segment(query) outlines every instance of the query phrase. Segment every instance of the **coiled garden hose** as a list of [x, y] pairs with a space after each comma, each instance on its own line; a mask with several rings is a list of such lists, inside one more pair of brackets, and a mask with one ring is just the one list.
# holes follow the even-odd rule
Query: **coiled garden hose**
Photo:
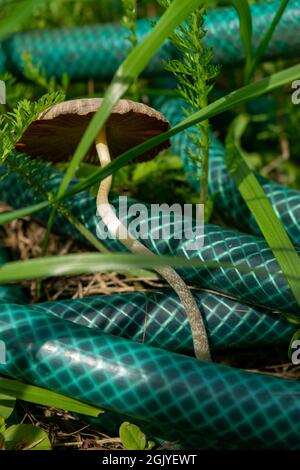
[[5, 304], [0, 306], [0, 317], [1, 337], [6, 345], [7, 363], [0, 365], [1, 372], [62, 393], [107, 409], [154, 424], [164, 423], [178, 432], [178, 436], [189, 433], [192, 437], [197, 436], [200, 443], [202, 438], [221, 441], [224, 446], [233, 442], [240, 447], [299, 449], [300, 415], [299, 382], [275, 378], [198, 360], [99, 332], [58, 318], [45, 312], [29, 312], [26, 306], [12, 306]]
[[[179, 299], [174, 292], [168, 290], [159, 291], [137, 292], [88, 297], [83, 299], [63, 300], [32, 305], [28, 305], [28, 311], [50, 313], [60, 318], [91, 328], [95, 328], [106, 333], [130, 339], [134, 341], [184, 354], [193, 355], [193, 347], [190, 327], [183, 307]], [[288, 344], [297, 327], [289, 322], [281, 315], [240, 303], [223, 296], [203, 291], [195, 291], [193, 294], [203, 315], [208, 334], [211, 351], [223, 349], [268, 346], [279, 344]]]
[[[184, 361], [182, 372], [189, 369], [189, 380], [177, 375], [180, 371], [180, 363], [174, 355], [168, 357], [164, 351], [146, 347], [136, 355], [131, 348], [132, 344], [109, 336], [90, 333], [85, 327], [78, 327], [75, 332], [70, 322], [84, 324], [98, 331], [119, 333], [136, 341], [149, 339], [149, 334], [141, 327], [142, 323], [136, 315], [136, 308], [140, 301], [148, 305], [150, 343], [181, 350], [192, 351], [192, 341], [182, 306], [178, 307], [182, 314], [182, 323], [163, 313], [169, 303], [174, 293], [167, 297], [162, 293], [136, 293], [123, 295], [107, 296], [23, 306], [6, 303], [0, 304], [0, 322], [1, 340], [5, 343], [6, 362], [0, 369], [4, 374], [12, 376], [92, 402], [113, 409], [113, 413], [106, 413], [93, 423], [111, 429], [127, 419], [138, 423], [145, 432], [171, 440], [181, 439], [181, 445], [187, 448], [249, 447], [253, 445], [273, 447], [267, 432], [272, 434], [272, 441], [277, 438], [267, 418], [270, 430], [258, 437], [254, 436], [249, 440], [248, 433], [243, 443], [236, 439], [234, 445], [222, 431], [222, 425], [218, 428], [220, 432], [207, 435], [207, 425], [214, 430], [211, 413], [216, 406], [221, 407], [225, 388], [216, 398], [213, 388], [209, 386], [213, 399], [199, 386], [205, 377], [195, 375], [188, 362]], [[213, 319], [221, 305], [211, 293], [197, 293], [196, 298], [202, 298], [202, 305], [206, 305], [208, 326], [212, 322], [212, 342], [222, 347], [225, 335], [232, 344], [241, 340], [239, 333], [246, 330], [246, 324], [241, 322], [239, 306], [223, 298], [223, 307], [227, 304], [229, 319], [233, 320], [233, 310], [237, 311], [236, 318], [241, 327], [240, 331], [231, 321], [223, 323], [223, 331], [218, 321], [213, 329]], [[249, 319], [252, 329], [254, 316], [260, 327], [263, 342], [281, 340], [285, 329], [286, 339], [292, 332], [286, 322], [273, 322], [263, 313], [248, 309]], [[252, 417], [248, 415], [254, 402], [244, 395], [245, 388], [255, 394], [251, 385], [241, 389], [240, 383], [236, 387], [237, 399], [242, 392], [245, 404], [237, 425], [254, 429], [253, 423], [258, 409]], [[189, 433], [182, 432], [181, 423], [193, 421], [192, 411], [186, 400], [193, 405], [193, 416], [197, 417], [197, 409], [204, 397], [206, 406], [200, 413], [204, 418], [204, 435], [189, 427]], [[183, 407], [186, 418], [181, 417], [179, 423], [171, 423], [169, 415]], [[289, 430], [289, 436], [283, 441], [280, 437], [280, 447], [285, 448], [292, 437], [290, 446], [294, 446], [293, 431]], [[215, 419], [231, 420], [232, 411], [228, 407], [228, 414], [223, 412], [221, 417], [216, 414]], [[157, 307], [157, 300], [162, 309], [153, 318], [150, 306], [152, 301], [152, 310]], [[127, 318], [127, 326], [116, 318], [120, 315]], [[271, 412], [275, 413], [282, 404], [274, 403]], [[56, 315], [69, 321], [53, 321]], [[131, 409], [134, 401], [139, 403], [138, 410]], [[139, 311], [141, 320], [146, 311], [141, 307]], [[133, 334], [133, 318], [136, 323], [136, 334]], [[172, 302], [174, 307], [179, 304], [176, 297]], [[286, 416], [278, 428], [286, 425]], [[234, 405], [233, 391], [228, 392]], [[175, 375], [172, 360], [177, 363]], [[235, 426], [232, 422], [232, 433], [236, 434]], [[214, 372], [217, 388], [219, 380]], [[157, 417], [153, 420], [151, 409]], [[132, 311], [128, 307], [130, 297]], [[156, 363], [161, 369], [152, 367]], [[180, 380], [184, 380], [184, 391]], [[176, 395], [180, 389], [180, 400]], [[273, 393], [267, 385], [268, 393]], [[165, 421], [159, 422], [163, 415]], [[145, 416], [144, 409], [149, 411]], [[213, 315], [213, 305], [216, 309]]]
[[[0, 69], [10, 71], [14, 74], [22, 75], [24, 63], [23, 58], [24, 51], [29, 53], [48, 75], [59, 77], [66, 73], [72, 80], [86, 80], [87, 78], [104, 79], [110, 78], [125, 58], [127, 53], [126, 40], [128, 33], [125, 27], [116, 23], [97, 26], [84, 26], [80, 28], [17, 33], [2, 43], [2, 52], [0, 48]], [[214, 62], [233, 66], [241, 62], [245, 58], [239, 32], [239, 20], [236, 11], [230, 7], [217, 9], [207, 14], [205, 25], [208, 31], [205, 41], [208, 46], [214, 50]], [[300, 42], [298, 27], [300, 19], [300, 0], [290, 0], [285, 12], [266, 51], [265, 58], [269, 59], [284, 54], [284, 57], [295, 57], [300, 51]], [[253, 45], [257, 46], [272, 21], [273, 17], [281, 2], [277, 1], [251, 4], [251, 13], [253, 17]], [[177, 56], [177, 52], [170, 42], [166, 41], [164, 45], [151, 61], [144, 73], [148, 76], [156, 76], [163, 73], [165, 61]], [[140, 40], [152, 29], [153, 20], [140, 19], [137, 24], [137, 33]]]
[[[300, 414], [299, 383], [282, 379], [249, 373], [236, 369], [204, 362], [101, 332], [97, 329], [75, 324], [79, 320], [76, 312], [71, 314], [62, 301], [63, 312], [57, 313], [59, 303], [29, 306], [4, 303], [0, 305], [0, 335], [6, 345], [7, 363], [0, 365], [1, 372], [69, 395], [144, 422], [158, 428], [164, 423], [174, 430], [175, 435], [189, 435], [198, 442], [199, 447], [217, 442], [222, 447], [232, 447], [233, 441], [237, 447], [299, 449]], [[175, 239], [155, 241], [154, 236], [147, 241], [155, 253], [181, 255], [215, 261], [243, 263], [246, 259], [247, 268], [259, 267], [265, 270], [263, 277], [249, 272], [242, 274], [234, 269], [180, 270], [183, 276], [194, 283], [228, 293], [248, 302], [258, 302], [269, 308], [281, 308], [284, 312], [299, 313], [284, 277], [272, 275], [278, 267], [264, 241], [256, 237], [208, 225], [204, 239], [204, 247], [200, 253], [189, 252], [187, 242], [179, 243]], [[31, 203], [35, 193], [17, 175], [11, 174], [1, 183], [1, 198], [17, 207], [22, 207]], [[74, 199], [71, 207], [90, 230], [95, 231], [96, 222], [91, 195], [84, 193]], [[13, 44], [26, 42], [26, 36], [15, 36], [3, 44], [7, 62], [7, 48], [12, 47], [9, 67], [15, 68], [20, 57]], [[48, 73], [52, 74], [51, 67], [62, 73], [60, 65], [69, 67], [70, 63], [63, 61], [57, 52], [58, 62], [49, 66]], [[274, 3], [252, 5], [253, 14], [264, 5], [266, 11], [274, 13]], [[299, 21], [300, 2], [292, 1], [289, 8], [294, 8], [292, 18]], [[242, 58], [235, 50], [232, 58], [228, 50], [226, 57], [231, 65]], [[74, 227], [63, 222], [64, 232], [74, 235]], [[87, 64], [84, 77], [93, 76], [92, 64]], [[223, 38], [227, 32], [234, 38], [233, 32], [225, 22]], [[295, 53], [297, 36], [293, 33], [291, 50]], [[112, 249], [121, 249], [117, 242], [112, 240], [108, 246]], [[282, 48], [284, 43], [277, 40], [275, 53]], [[62, 229], [61, 219], [57, 218], [56, 227]], [[44, 46], [45, 64], [50, 63]], [[47, 216], [46, 210], [40, 217], [45, 221]], [[58, 182], [55, 171], [52, 183]], [[256, 18], [256, 25], [263, 16], [260, 9], [260, 18]], [[171, 295], [161, 293], [165, 297], [170, 301]], [[84, 67], [77, 67], [79, 76]], [[226, 13], [233, 10], [224, 10], [222, 22]], [[233, 303], [230, 309], [239, 307]], [[82, 78], [71, 74], [71, 78]], [[219, 42], [220, 27], [217, 36]]]
[[[255, 305], [259, 304], [271, 309], [280, 310], [285, 313], [298, 314], [299, 309], [285, 278], [280, 272], [278, 265], [264, 239], [209, 224], [205, 225], [205, 233], [201, 234], [199, 227], [195, 240], [204, 247], [196, 251], [193, 247], [194, 240], [185, 239], [183, 233], [180, 240], [178, 229], [171, 224], [167, 226], [162, 215], [151, 220], [151, 212], [149, 208], [149, 217], [141, 222], [139, 232], [146, 233], [148, 228], [148, 237], [143, 239], [143, 244], [155, 253], [161, 255], [168, 255], [181, 256], [191, 259], [222, 264], [218, 267], [210, 267], [182, 269], [177, 270], [184, 279], [195, 285], [233, 296], [241, 302], [248, 302]], [[95, 199], [89, 192], [85, 191], [75, 196], [70, 203], [69, 208], [76, 216], [94, 235], [99, 237], [105, 246], [114, 251], [125, 251], [123, 246], [117, 239], [109, 239], [106, 235], [105, 228], [95, 213]], [[25, 207], [40, 199], [20, 176], [11, 172], [1, 183], [0, 192], [0, 198], [16, 208]], [[81, 234], [69, 223], [62, 217], [58, 216], [54, 225], [58, 232], [66, 234], [82, 240]], [[128, 210], [118, 214], [119, 198], [115, 197], [111, 202], [117, 212], [122, 223], [128, 226], [132, 217], [129, 210], [137, 201], [127, 199]], [[62, 176], [54, 170], [49, 169], [49, 187], [57, 188]], [[43, 211], [36, 215], [40, 221], [46, 223], [50, 211]], [[221, 265], [225, 263], [239, 265], [243, 272], [235, 268], [225, 268]], [[162, 239], [157, 239], [157, 234], [162, 232], [163, 228], [168, 228], [169, 236], [166, 234]], [[5, 171], [2, 167], [0, 175]]]

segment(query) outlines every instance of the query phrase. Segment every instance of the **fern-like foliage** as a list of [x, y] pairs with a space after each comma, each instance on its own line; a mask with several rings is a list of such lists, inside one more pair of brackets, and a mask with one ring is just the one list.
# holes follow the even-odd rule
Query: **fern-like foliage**
[[55, 185], [51, 184], [54, 177], [54, 174], [51, 168], [51, 163], [36, 159], [32, 159], [25, 155], [15, 152], [11, 152], [8, 156], [5, 163], [5, 172], [2, 173], [2, 179], [12, 173], [16, 173], [28, 184], [30, 188], [34, 189], [36, 196], [51, 200], [52, 196], [51, 189]]
[[[192, 110], [198, 110], [207, 106], [208, 102], [208, 96], [212, 89], [212, 81], [218, 75], [220, 68], [212, 63], [213, 52], [202, 43], [206, 33], [204, 26], [205, 7], [198, 7], [184, 24], [177, 28], [170, 38], [173, 43], [180, 52], [180, 58], [169, 61], [166, 66], [167, 70], [174, 74], [177, 79], [178, 85], [177, 89], [179, 94]], [[196, 174], [202, 173], [201, 192], [200, 199], [203, 204], [207, 199], [209, 143], [209, 121], [203, 121], [197, 125], [199, 132], [198, 138], [194, 133], [190, 133], [191, 140], [200, 151], [190, 151], [189, 155], [194, 164]], [[158, 0], [164, 7], [168, 7], [172, 0]], [[186, 106], [183, 111], [188, 114]]]
[[51, 106], [64, 100], [64, 95], [60, 92], [53, 92], [42, 96], [37, 102], [32, 102], [26, 99], [19, 102], [14, 110], [0, 116], [0, 163], [4, 163], [8, 156], [14, 149], [16, 144], [33, 121], [35, 121], [41, 113]]

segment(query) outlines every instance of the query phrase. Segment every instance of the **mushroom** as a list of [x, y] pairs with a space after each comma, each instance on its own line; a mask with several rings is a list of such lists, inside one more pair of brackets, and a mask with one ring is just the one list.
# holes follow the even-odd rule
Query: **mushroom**
[[[54, 162], [68, 161], [73, 154], [91, 119], [101, 105], [103, 100], [99, 98], [66, 101], [53, 106], [41, 113], [37, 120], [30, 125], [15, 147], [30, 156]], [[86, 157], [86, 161], [95, 164], [99, 158], [101, 167], [108, 165], [112, 159], [118, 156], [127, 150], [167, 130], [170, 125], [162, 114], [146, 105], [128, 100], [120, 100], [113, 110], [105, 125], [100, 131], [95, 142], [91, 147]], [[169, 284], [176, 292], [183, 304], [191, 326], [196, 358], [211, 360], [207, 336], [203, 320], [197, 305], [189, 289], [175, 270], [167, 265], [155, 269]], [[97, 198], [97, 210], [108, 230], [126, 246], [133, 253], [155, 256], [152, 252], [130, 234], [117, 217], [108, 199], [112, 181], [111, 175], [100, 182]], [[169, 142], [165, 142], [138, 158], [140, 162], [154, 157], [161, 150], [169, 146]]]

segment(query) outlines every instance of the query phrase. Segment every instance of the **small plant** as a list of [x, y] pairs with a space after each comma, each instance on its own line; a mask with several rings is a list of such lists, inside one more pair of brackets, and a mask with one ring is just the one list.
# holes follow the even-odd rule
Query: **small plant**
[[13, 111], [8, 112], [5, 114], [1, 114], [0, 119], [0, 162], [4, 163], [9, 155], [14, 149], [18, 141], [32, 122], [36, 120], [42, 111], [63, 100], [63, 95], [59, 92], [54, 92], [42, 96], [37, 102], [32, 102], [27, 99], [20, 101]]
[[119, 432], [120, 437], [123, 447], [127, 450], [151, 450], [156, 444], [152, 441], [147, 439], [146, 435], [141, 431], [139, 427], [135, 425], [128, 422], [123, 422], [120, 427]]
[[[204, 21], [205, 7], [200, 7], [193, 12], [186, 22], [182, 25], [169, 37], [181, 54], [180, 59], [176, 59], [169, 61], [166, 67], [168, 71], [172, 72], [177, 79], [178, 83], [178, 93], [189, 106], [194, 110], [199, 110], [205, 108], [208, 104], [208, 97], [213, 87], [211, 83], [214, 78], [218, 75], [220, 69], [217, 65], [210, 64], [214, 53], [203, 45], [203, 39], [206, 35], [206, 31], [203, 26]], [[190, 137], [200, 151], [190, 151], [189, 154], [194, 164], [197, 176], [201, 172], [201, 179], [200, 202], [204, 204], [207, 200], [208, 194], [208, 174], [209, 152], [209, 121], [205, 120], [197, 125], [200, 133], [194, 134], [190, 133]], [[168, 7], [172, 0], [159, 0], [163, 6]], [[184, 109], [186, 115], [190, 110]]]
[[16, 401], [12, 398], [1, 394], [0, 397], [0, 450], [51, 450], [51, 444], [45, 431], [36, 426], [29, 424], [14, 424], [8, 425], [7, 422], [14, 411]]

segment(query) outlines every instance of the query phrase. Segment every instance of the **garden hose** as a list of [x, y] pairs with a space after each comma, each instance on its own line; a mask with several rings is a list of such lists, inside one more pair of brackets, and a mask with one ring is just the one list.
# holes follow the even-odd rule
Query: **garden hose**
[[[83, 301], [63, 301], [32, 306], [4, 303], [0, 304], [0, 335], [6, 346], [7, 362], [0, 365], [0, 372], [71, 396], [125, 416], [130, 420], [140, 420], [156, 430], [165, 427], [174, 430], [174, 435], [186, 439], [187, 434], [199, 448], [209, 446], [248, 448], [299, 449], [300, 413], [299, 382], [251, 373], [232, 368], [200, 361], [159, 348], [164, 347], [189, 353], [187, 324], [184, 340], [181, 345], [170, 335], [168, 340], [154, 336], [161, 330], [153, 330], [152, 346], [138, 343], [141, 333], [132, 326], [111, 325], [107, 320], [110, 310], [127, 306], [130, 295], [134, 306], [143, 305], [141, 311], [145, 316], [145, 304], [155, 304], [149, 314], [155, 318], [155, 308], [172, 302], [180, 315], [180, 306], [173, 293], [150, 292], [89, 299], [83, 303], [93, 311], [85, 318], [80, 316]], [[229, 340], [220, 339], [213, 326], [209, 327], [211, 312], [240, 312], [238, 301], [208, 292], [196, 292], [205, 313], [212, 344], [217, 348], [247, 344], [247, 334], [241, 339], [242, 331], [251, 315], [251, 327], [258, 339], [260, 308], [258, 303], [269, 309], [298, 314], [296, 303], [283, 276], [273, 274], [279, 268], [265, 242], [258, 237], [208, 225], [204, 236], [204, 247], [198, 252], [189, 251], [189, 241], [179, 241], [174, 238], [157, 240], [151, 235], [146, 242], [155, 253], [247, 265], [248, 272], [242, 273], [235, 269], [209, 268], [178, 270], [185, 279], [197, 285], [225, 293], [249, 303], [242, 321], [236, 324]], [[1, 182], [0, 198], [17, 208], [29, 205], [37, 194], [17, 175], [12, 173]], [[299, 22], [300, 2], [292, 0], [272, 41], [268, 54], [276, 55], [288, 45], [292, 54], [297, 50], [297, 35], [284, 25], [280, 35], [280, 28], [290, 13], [289, 24]], [[69, 60], [57, 50], [57, 62], [49, 63], [50, 55], [46, 55], [47, 49], [45, 42], [42, 49], [48, 74], [52, 75], [52, 66], [60, 76], [65, 66], [70, 68], [70, 77], [78, 79], [97, 76], [100, 59], [93, 68], [86, 54], [87, 63], [77, 63], [77, 77], [71, 66], [71, 58], [76, 64], [76, 55], [69, 49]], [[30, 50], [26, 44], [30, 37], [36, 47], [35, 34], [39, 37], [42, 32], [14, 36], [4, 43], [3, 50], [6, 56], [6, 67], [13, 71], [22, 69], [22, 50]], [[94, 199], [87, 191], [74, 198], [69, 207], [90, 231], [95, 233], [97, 221], [94, 211]], [[261, 309], [261, 317], [275, 332], [256, 340], [273, 344], [277, 333], [279, 343], [292, 332], [293, 326]], [[224, 20], [224, 15], [234, 14], [231, 8], [210, 15], [222, 14], [224, 33], [217, 29], [216, 38], [218, 42], [227, 34], [232, 37], [224, 47], [227, 63], [234, 64], [242, 59], [242, 55], [232, 42], [233, 32]], [[274, 13], [274, 5], [280, 2], [252, 5], [253, 15], [260, 11], [255, 23], [260, 24], [259, 35]], [[218, 163], [223, 174], [222, 145], [213, 140], [211, 150], [211, 165]], [[66, 234], [78, 236], [73, 227], [59, 215], [55, 226]], [[120, 250], [121, 246], [116, 240], [107, 240], [107, 246], [113, 250]], [[56, 171], [49, 170], [54, 188], [61, 178]], [[153, 73], [162, 68], [161, 56], [157, 56], [158, 63], [153, 69]], [[192, 144], [181, 136], [180, 146], [186, 148]], [[134, 342], [105, 332], [128, 335]], [[44, 223], [47, 219], [48, 211], [37, 214]], [[288, 199], [292, 191], [278, 185]], [[105, 62], [107, 73], [112, 74], [107, 59], [105, 51]], [[265, 272], [261, 276], [250, 269], [259, 268]], [[283, 207], [291, 214], [295, 205]], [[290, 230], [297, 232], [297, 218]], [[271, 195], [277, 186], [269, 182]], [[55, 48], [50, 39], [51, 33], [48, 35], [53, 55]], [[186, 154], [177, 147], [177, 152], [182, 158]], [[225, 47], [234, 49], [232, 58]], [[155, 300], [160, 294], [162, 302], [156, 305]], [[116, 206], [119, 202], [117, 198], [111, 202]], [[109, 37], [109, 52], [113, 47]], [[126, 54], [123, 42], [121, 54]], [[33, 59], [40, 58], [36, 52]], [[218, 325], [224, 329], [225, 322]], [[295, 192], [295, 201], [300, 193]]]
[[[24, 71], [24, 52], [29, 53], [35, 62], [50, 76], [61, 78], [66, 73], [71, 80], [85, 80], [90, 77], [100, 80], [110, 79], [127, 55], [129, 46], [127, 29], [119, 23], [112, 23], [99, 25], [68, 29], [40, 30], [16, 34], [4, 41], [0, 50], [0, 71], [9, 71], [14, 74], [21, 75]], [[239, 19], [234, 7], [225, 7], [211, 11], [206, 15], [205, 26], [208, 32], [204, 43], [213, 50], [215, 63], [233, 66], [243, 62], [244, 54], [239, 31]], [[284, 54], [284, 58], [297, 56], [300, 51], [300, 42], [298, 27], [300, 19], [300, 0], [290, 0], [281, 20], [269, 44], [265, 54], [265, 59], [277, 57]], [[264, 2], [250, 5], [253, 21], [253, 44], [256, 48], [271, 23], [276, 11], [282, 2], [278, 0], [273, 2]], [[177, 49], [167, 40], [163, 46], [150, 62], [144, 72], [146, 76], [155, 77], [164, 72], [165, 61], [178, 56]], [[140, 41], [152, 28], [153, 20], [142, 19], [137, 22], [137, 34]]]
[[[211, 132], [209, 180], [209, 191], [211, 195], [216, 195], [215, 202], [216, 209], [222, 214], [222, 217], [241, 230], [260, 236], [261, 232], [256, 222], [241, 196], [225, 165], [225, 149], [221, 142]], [[300, 228], [299, 224], [300, 216], [300, 192], [270, 180], [257, 174], [258, 179], [294, 245], [300, 246]], [[173, 137], [172, 142], [172, 151], [182, 159], [188, 180], [194, 189], [199, 190], [200, 174], [189, 157], [189, 152], [198, 151], [191, 135], [195, 137], [199, 131], [197, 127], [193, 127]], [[157, 107], [170, 121], [174, 126], [185, 118], [184, 107], [184, 102], [177, 98], [159, 98], [154, 101], [153, 105]]]
[[24, 379], [31, 383], [62, 393], [112, 411], [150, 423], [167, 425], [179, 435], [198, 436], [198, 442], [219, 439], [224, 447], [229, 443], [240, 447], [288, 449], [299, 449], [300, 417], [299, 382], [251, 373], [229, 367], [198, 360], [110, 335], [63, 320], [45, 312], [29, 312], [26, 306], [2, 304], [0, 308], [1, 339], [6, 343], [7, 362], [0, 365], [0, 371], [7, 375]]
[[[232, 230], [226, 230], [213, 225], [206, 225], [202, 250], [198, 252], [187, 250], [188, 241], [171, 239], [157, 240], [153, 238], [143, 239], [143, 243], [158, 254], [186, 256], [190, 258], [233, 263], [246, 265], [248, 272], [241, 273], [235, 269], [215, 268], [195, 268], [179, 270], [180, 274], [187, 280], [203, 288], [213, 289], [220, 294], [195, 292], [195, 296], [206, 320], [212, 348], [223, 348], [254, 344], [269, 344], [278, 337], [285, 341], [290, 333], [294, 332], [294, 327], [283, 319], [285, 313], [298, 313], [297, 305], [284, 278], [272, 274], [279, 268], [264, 240]], [[141, 317], [146, 310], [149, 319], [148, 330], [150, 344], [157, 345], [155, 337], [160, 338], [161, 344], [174, 344], [171, 349], [177, 350], [176, 340], [185, 336], [186, 340], [181, 346], [182, 353], [190, 342], [190, 333], [184, 315], [184, 310], [175, 294], [154, 292], [150, 293], [128, 294], [128, 299], [124, 296], [108, 296], [95, 300], [101, 312], [96, 318], [92, 299], [84, 301], [89, 314], [80, 320], [77, 315], [83, 305], [81, 300], [68, 308], [68, 300], [57, 304], [49, 304], [54, 312], [58, 312], [64, 318], [90, 323], [99, 324], [107, 331], [114, 334], [123, 330], [125, 336], [131, 334], [137, 339], [139, 335], [144, 334], [145, 318]], [[0, 198], [17, 208], [29, 205], [34, 200], [40, 200], [35, 193], [19, 175], [10, 172], [2, 181], [0, 188]], [[95, 198], [85, 190], [73, 199], [69, 207], [80, 221], [95, 234], [99, 236], [99, 220], [95, 213]], [[54, 228], [62, 234], [71, 236], [84, 242], [82, 235], [63, 217], [59, 215], [56, 219]], [[49, 173], [48, 186], [56, 188], [62, 177], [55, 169], [46, 168]], [[113, 251], [124, 251], [124, 246], [117, 240], [107, 238], [102, 242]], [[44, 211], [35, 215], [40, 221], [46, 223], [49, 212]], [[134, 319], [126, 327], [130, 333], [126, 333], [123, 321], [127, 316]], [[259, 267], [263, 271], [263, 275], [254, 274], [250, 269]], [[120, 200], [116, 198], [110, 201], [115, 208]], [[233, 300], [222, 296], [220, 292], [233, 296]], [[138, 318], [143, 319], [138, 330], [137, 326]], [[178, 323], [184, 329], [179, 336]], [[156, 295], [160, 297], [160, 302], [154, 301]], [[241, 298], [251, 304], [243, 305]], [[112, 312], [117, 304], [119, 312]], [[115, 329], [112, 320], [114, 316], [116, 320]], [[133, 318], [133, 308], [136, 307], [135, 317]], [[175, 330], [176, 337], [171, 339]], [[137, 202], [131, 199], [131, 205]], [[126, 223], [124, 217], [121, 222]], [[163, 227], [163, 220], [159, 220]]]
[[[207, 224], [203, 235], [199, 227], [195, 227], [196, 239], [186, 239], [175, 224], [165, 222], [163, 215], [151, 217], [151, 208], [148, 207], [148, 217], [140, 222], [138, 229], [138, 233], [148, 233], [147, 237], [142, 239], [144, 245], [158, 255], [182, 256], [191, 260], [198, 260], [214, 263], [220, 263], [220, 266], [177, 269], [179, 273], [189, 283], [235, 297], [240, 301], [262, 306], [274, 310], [280, 310], [285, 313], [299, 314], [297, 303], [271, 251], [263, 239], [255, 236], [241, 233], [235, 230], [225, 229], [215, 225]], [[124, 247], [118, 240], [108, 237], [104, 226], [96, 215], [95, 206], [95, 199], [89, 192], [84, 191], [74, 197], [68, 205], [69, 209], [85, 227], [98, 237], [107, 248], [113, 251], [124, 251]], [[11, 173], [1, 180], [0, 199], [16, 208], [21, 208], [42, 200], [37, 195], [17, 173]], [[83, 241], [82, 235], [62, 216], [57, 216], [54, 227], [59, 233], [71, 236]], [[127, 199], [128, 211], [119, 211], [120, 198], [116, 197], [110, 201], [116, 211], [120, 220], [125, 226], [129, 226], [133, 216], [130, 210], [138, 201]], [[63, 176], [55, 170], [49, 168], [49, 186], [56, 190]], [[49, 216], [49, 210], [35, 214], [41, 222], [46, 223]], [[198, 250], [193, 249], [195, 241], [204, 247]], [[224, 263], [239, 266], [240, 270], [234, 267], [222, 267]], [[157, 240], [157, 234], [162, 232], [164, 228], [164, 237]], [[0, 170], [0, 176], [6, 172], [3, 166]]]
[[[72, 299], [28, 305], [28, 311], [49, 313], [66, 320], [85, 326], [98, 329], [106, 333], [130, 339], [134, 341], [188, 355], [193, 355], [193, 345], [190, 327], [183, 307], [175, 292], [168, 290], [137, 292], [87, 297], [80, 299]], [[209, 339], [210, 347], [212, 351], [234, 348], [250, 348], [280, 344], [287, 345], [297, 328], [289, 322], [281, 315], [240, 303], [223, 296], [203, 291], [194, 291], [193, 294], [203, 315]]]

